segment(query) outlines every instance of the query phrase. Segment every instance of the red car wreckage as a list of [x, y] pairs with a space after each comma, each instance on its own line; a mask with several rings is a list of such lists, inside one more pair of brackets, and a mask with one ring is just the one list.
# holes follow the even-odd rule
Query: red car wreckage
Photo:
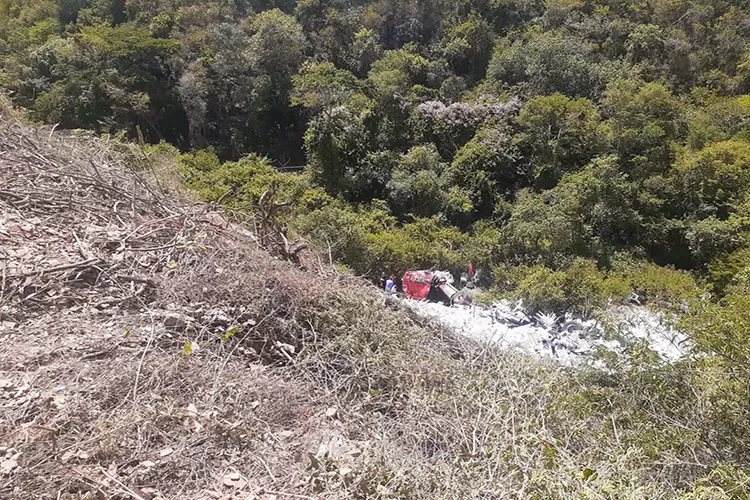
[[402, 287], [404, 296], [417, 300], [426, 300], [438, 302], [443, 302], [449, 305], [467, 305], [471, 303], [469, 296], [455, 288], [452, 284], [452, 276], [446, 272], [427, 270], [407, 270], [402, 279]]

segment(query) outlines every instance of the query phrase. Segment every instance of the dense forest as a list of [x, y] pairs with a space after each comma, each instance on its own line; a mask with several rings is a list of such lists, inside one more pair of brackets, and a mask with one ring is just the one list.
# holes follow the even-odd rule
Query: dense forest
[[226, 202], [245, 205], [274, 174], [269, 168], [307, 165], [306, 175], [280, 179], [297, 206], [299, 231], [330, 246], [333, 256], [358, 272], [399, 271], [411, 265], [465, 266], [468, 261], [496, 272], [509, 287], [523, 278], [507, 271], [520, 265], [549, 281], [571, 266], [610, 271], [649, 261], [689, 271], [719, 296], [747, 288], [745, 229], [750, 215], [750, 145], [747, 141], [750, 107], [750, 14], [743, 2], [685, 1], [470, 0], [269, 2], [209, 0], [144, 1], [132, 0], [0, 0], [0, 83], [33, 120], [173, 145], [183, 152], [183, 175], [205, 196], [218, 198], [234, 187]]
[[[422, 265], [461, 270], [470, 262], [483, 272], [481, 286], [492, 294], [523, 298], [532, 310], [589, 312], [636, 291], [645, 301], [681, 311], [682, 326], [706, 356], [675, 374], [628, 372], [627, 378], [676, 415], [691, 402], [705, 403], [706, 435], [652, 435], [655, 450], [682, 453], [697, 442], [710, 442], [700, 460], [724, 464], [721, 481], [746, 493], [747, 476], [732, 467], [750, 461], [750, 349], [750, 4], [741, 0], [0, 0], [0, 85], [29, 120], [138, 142], [152, 164], [171, 164], [183, 183], [202, 198], [237, 208], [249, 208], [274, 184], [281, 215], [292, 231], [356, 274], [372, 276]], [[650, 421], [645, 405], [630, 416], [640, 423]], [[700, 384], [702, 395], [685, 389]]]
[[[0, 83], [32, 120], [142, 141], [154, 152], [176, 156], [186, 183], [204, 197], [240, 207], [253, 202], [272, 181], [282, 184], [282, 196], [293, 202], [289, 223], [358, 273], [396, 272], [417, 264], [460, 269], [470, 262], [486, 270], [484, 283], [505, 292], [522, 289], [543, 308], [585, 308], [634, 288], [653, 297], [683, 299], [705, 288], [716, 296], [744, 296], [750, 287], [749, 246], [744, 235], [750, 223], [750, 65], [750, 14], [743, 2], [513, 0], [330, 2], [318, 0], [273, 3], [209, 0], [146, 1], [130, 0], [0, 0]], [[568, 289], [579, 287], [582, 276], [595, 280], [585, 294], [573, 299]], [[282, 175], [280, 169], [307, 165], [303, 175]]]

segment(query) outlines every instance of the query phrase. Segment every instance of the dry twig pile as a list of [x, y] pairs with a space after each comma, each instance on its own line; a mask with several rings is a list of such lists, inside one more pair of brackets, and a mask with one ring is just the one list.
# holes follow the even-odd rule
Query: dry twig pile
[[[301, 288], [296, 267], [272, 258], [259, 247], [258, 224], [244, 213], [226, 214], [217, 207], [186, 202], [164, 193], [134, 152], [120, 144], [23, 126], [8, 115], [0, 118], [0, 430], [1, 494], [2, 498], [217, 498], [266, 491], [306, 488], [300, 472], [307, 463], [287, 468], [280, 466], [330, 434], [334, 426], [308, 422], [315, 415], [323, 415], [327, 407], [313, 400], [312, 391], [282, 375], [268, 375], [262, 363], [290, 363], [304, 342], [293, 327], [300, 305], [313, 299]], [[244, 457], [239, 451], [253, 442], [254, 452]], [[284, 255], [299, 261], [299, 247]], [[266, 228], [276, 223], [264, 217]], [[259, 450], [271, 450], [264, 459]]]

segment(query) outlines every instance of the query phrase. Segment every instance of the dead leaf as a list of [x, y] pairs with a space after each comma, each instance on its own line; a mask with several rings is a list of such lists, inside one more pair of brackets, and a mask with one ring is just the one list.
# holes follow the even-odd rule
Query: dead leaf
[[321, 463], [317, 456], [315, 454], [311, 453], [308, 452], [308, 458], [310, 459], [311, 465], [314, 469], [318, 469], [321, 468]]
[[145, 487], [140, 489], [141, 492], [147, 495], [151, 498], [157, 497], [160, 496], [160, 492], [156, 488]]
[[146, 468], [150, 468], [155, 466], [156, 464], [155, 462], [151, 461], [144, 461], [140, 463], [140, 465]]
[[207, 212], [202, 219], [206, 222], [216, 227], [220, 228], [225, 229], [228, 225], [227, 221], [223, 218], [221, 214], [217, 212]]
[[52, 402], [54, 406], [58, 409], [62, 409], [65, 405], [66, 400], [65, 396], [61, 395], [57, 395], [53, 397], [53, 401]]
[[289, 354], [295, 354], [295, 346], [285, 343], [277, 341], [276, 343], [276, 347], [281, 350]]
[[174, 452], [174, 450], [170, 447], [163, 449], [160, 452], [160, 457], [164, 457], [168, 456]]

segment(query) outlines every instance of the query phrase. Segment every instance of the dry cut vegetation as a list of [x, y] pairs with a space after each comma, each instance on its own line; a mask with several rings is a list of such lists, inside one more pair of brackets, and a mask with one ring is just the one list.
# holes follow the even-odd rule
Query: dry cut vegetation
[[[646, 391], [670, 379], [669, 368], [662, 368], [663, 378], [590, 378], [520, 355], [488, 351], [414, 318], [355, 279], [339, 274], [307, 250], [289, 255], [286, 239], [258, 233], [275, 225], [256, 217], [182, 201], [161, 189], [139, 152], [123, 145], [26, 127], [5, 112], [0, 120], [0, 434], [0, 497], [10, 499], [155, 499], [516, 498], [726, 498], [747, 492], [742, 486], [728, 489], [707, 470], [722, 457], [699, 443], [702, 422], [695, 406], [669, 412]], [[658, 442], [668, 436], [675, 445]]]

